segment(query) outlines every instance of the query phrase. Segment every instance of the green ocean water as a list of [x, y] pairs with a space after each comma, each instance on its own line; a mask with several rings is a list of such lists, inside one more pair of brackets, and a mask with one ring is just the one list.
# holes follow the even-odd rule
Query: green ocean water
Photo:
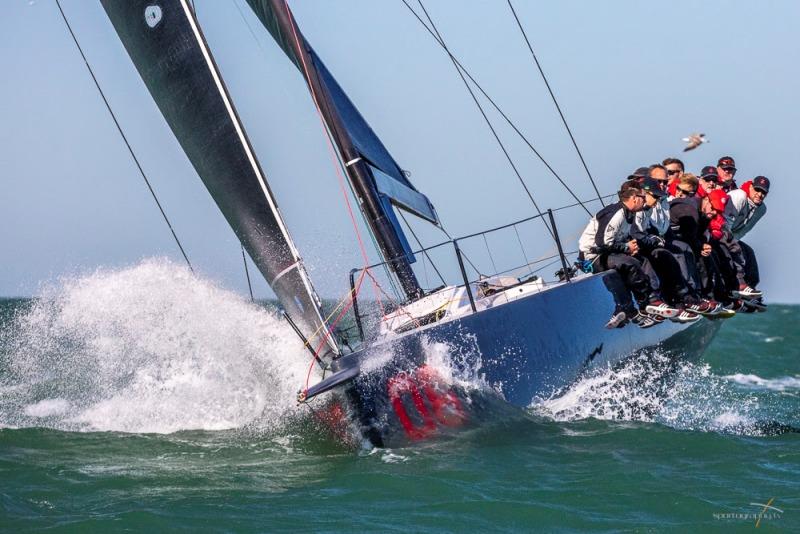
[[792, 430], [800, 425], [800, 306], [772, 305], [768, 313], [738, 316], [726, 322], [702, 361], [685, 362], [662, 378], [658, 354], [576, 384], [565, 398], [448, 438], [403, 449], [381, 450], [347, 446], [319, 431], [292, 398], [307, 369], [290, 331], [269, 313], [207, 283], [197, 282], [173, 267], [148, 263], [126, 271], [98, 273], [44, 290], [39, 300], [0, 300], [0, 532], [51, 529], [58, 531], [184, 530], [189, 531], [400, 531], [404, 532], [625, 530], [648, 531], [748, 531], [758, 529], [800, 530], [800, 435]]

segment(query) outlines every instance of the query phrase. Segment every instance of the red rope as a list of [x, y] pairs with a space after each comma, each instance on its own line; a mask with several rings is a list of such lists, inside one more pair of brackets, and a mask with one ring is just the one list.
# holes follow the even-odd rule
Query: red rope
[[[310, 81], [311, 78], [300, 41], [296, 29], [296, 25], [293, 15], [288, 7], [288, 3], [284, 0], [284, 5], [292, 23], [291, 26], [294, 39], [297, 47], [304, 72], [316, 110], [326, 136], [327, 143], [334, 165], [339, 183], [357, 239], [364, 263], [364, 269], [370, 264], [365, 245], [364, 245], [344, 183], [344, 177], [341, 171], [335, 148], [328, 134], [326, 125], [317, 96]], [[374, 292], [380, 308], [383, 313], [383, 307], [378, 290], [376, 281], [372, 279], [374, 286]]]
[[367, 271], [362, 271], [362, 274], [359, 278], [354, 291], [350, 291], [350, 298], [348, 304], [345, 305], [340, 313], [332, 323], [328, 331], [314, 351], [314, 356], [311, 361], [307, 374], [304, 390], [307, 391], [311, 373], [318, 359], [319, 352], [326, 342], [332, 331], [354, 304], [356, 298], [359, 291], [365, 275], [363, 274]]

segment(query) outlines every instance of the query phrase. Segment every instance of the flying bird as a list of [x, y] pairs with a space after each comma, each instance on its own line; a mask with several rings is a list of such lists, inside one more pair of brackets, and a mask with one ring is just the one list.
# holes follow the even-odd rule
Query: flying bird
[[701, 133], [694, 133], [689, 136], [681, 139], [688, 144], [683, 151], [686, 152], [694, 149], [704, 143], [709, 141], [705, 138], [705, 134]]

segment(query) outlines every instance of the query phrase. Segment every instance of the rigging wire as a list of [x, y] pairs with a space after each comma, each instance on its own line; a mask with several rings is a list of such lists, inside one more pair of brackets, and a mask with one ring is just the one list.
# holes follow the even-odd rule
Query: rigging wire
[[[247, 27], [253, 39], [263, 54], [267, 57], [267, 52], [258, 38], [253, 28], [245, 16], [237, 0], [232, 0], [241, 18]], [[341, 184], [341, 175], [340, 177], [340, 184], [350, 215], [359, 243], [361, 243], [360, 234], [353, 216], [348, 198]], [[338, 165], [337, 170], [337, 176], [344, 167], [344, 163], [337, 150], [332, 150], [333, 154]], [[332, 135], [327, 125], [320, 116], [327, 139], [330, 146]], [[372, 233], [368, 231], [373, 245], [380, 256], [380, 249]], [[397, 293], [397, 289], [387, 267], [385, 267], [389, 281], [392, 286], [395, 293]], [[383, 309], [383, 305], [379, 293], [376, 289], [374, 292], [380, 308]], [[357, 198], [350, 182], [346, 179], [347, 186], [354, 198]], [[317, 105], [316, 96], [312, 93], [312, 99], [316, 107]], [[359, 203], [359, 210], [364, 217], [363, 209]], [[316, 108], [319, 115], [321, 112], [319, 107]], [[313, 90], [309, 86], [309, 91]]]
[[423, 246], [420, 240], [409, 223], [404, 214], [401, 210], [397, 210], [406, 226], [414, 238], [417, 243], [423, 254], [428, 260], [442, 283], [442, 284], [446, 285], [445, 280], [433, 261], [428, 252]]
[[247, 263], [245, 254], [245, 250], [242, 244], [240, 243], [241, 250], [242, 254], [242, 258], [247, 281], [251, 302], [254, 302], [254, 297]]
[[474, 85], [514, 131], [536, 156], [541, 162], [566, 190], [583, 208], [589, 215], [593, 214], [583, 205], [584, 203], [567, 184], [524, 134], [488, 93], [484, 90], [482, 86], [452, 53], [445, 44], [437, 35], [422, 19], [406, 1], [402, 0], [405, 5], [417, 20], [442, 48], [448, 54], [450, 58]]
[[[327, 126], [318, 97], [310, 83], [308, 83], [310, 93], [316, 109], [318, 117], [326, 134], [326, 138], [329, 150], [333, 158], [334, 164], [339, 182], [357, 239], [364, 264], [365, 267], [369, 265], [369, 261], [364, 243], [357, 225], [350, 201], [344, 186], [345, 179], [343, 173], [343, 167], [342, 162], [335, 147], [332, 135]], [[286, 1], [282, 1], [292, 23], [292, 36], [299, 51], [304, 47], [298, 36], [296, 23]], [[305, 54], [299, 54], [304, 74], [306, 80], [311, 80], [309, 68], [306, 62]], [[380, 307], [383, 308], [380, 298], [377, 294], [379, 289], [376, 281], [372, 278], [374, 288]]]
[[[553, 231], [544, 219], [543, 214], [532, 194], [495, 129], [485, 112], [477, 97], [467, 81], [458, 64], [446, 45], [431, 17], [424, 6], [421, 0], [417, 0], [437, 37], [441, 45], [448, 54], [461, 79], [477, 107], [515, 174], [537, 212], [541, 216], [542, 222], [545, 226], [550, 234], [554, 237]], [[405, 5], [411, 9], [406, 0], [402, 0]]]
[[599, 190], [582, 154], [552, 89], [533, 49], [530, 41], [510, 0], [506, 0], [527, 45], [538, 70], [541, 75], [544, 82], [556, 108], [574, 147], [586, 172], [597, 196], [603, 206], [604, 204]]
[[194, 270], [182, 245], [160, 202], [157, 197], [155, 192], [131, 146], [104, 93], [73, 31], [63, 10], [59, 0], [55, 1], [64, 22], [86, 66], [102, 99], [114, 122], [140, 174], [144, 180], [151, 194], [177, 245], [191, 272], [194, 274]]

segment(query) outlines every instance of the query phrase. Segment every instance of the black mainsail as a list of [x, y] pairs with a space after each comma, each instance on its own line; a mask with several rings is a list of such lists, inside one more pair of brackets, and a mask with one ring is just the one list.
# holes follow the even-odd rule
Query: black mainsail
[[320, 303], [285, 225], [261, 167], [256, 157], [192, 10], [187, 0], [100, 0], [123, 44], [165, 119], [214, 200], [252, 259], [275, 293], [284, 309], [314, 350], [319, 348], [321, 354], [339, 352], [321, 315]]
[[383, 144], [347, 96], [301, 33], [285, 0], [247, 0], [254, 13], [293, 63], [297, 66], [304, 77], [342, 158], [349, 179], [360, 202], [368, 227], [375, 237], [381, 251], [397, 276], [407, 297], [412, 299], [421, 296], [422, 292], [410, 264], [415, 261], [392, 206], [400, 208], [438, 225], [438, 218], [431, 202], [411, 184]]

